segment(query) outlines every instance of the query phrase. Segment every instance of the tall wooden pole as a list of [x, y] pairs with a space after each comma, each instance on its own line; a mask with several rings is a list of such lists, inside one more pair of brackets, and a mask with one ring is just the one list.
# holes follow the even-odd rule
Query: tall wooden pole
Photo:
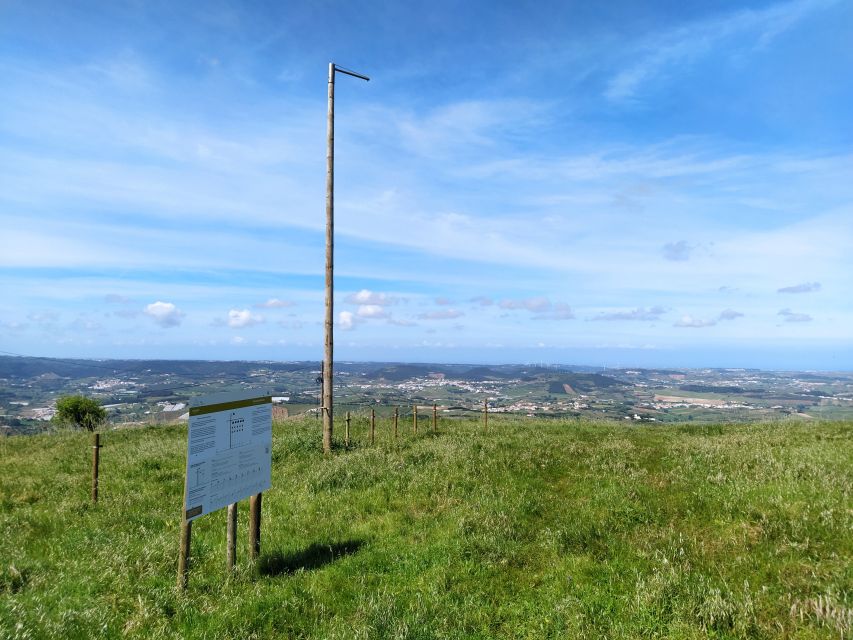
[[331, 453], [333, 430], [333, 331], [334, 315], [333, 300], [334, 212], [334, 99], [335, 77], [337, 71], [369, 82], [369, 78], [357, 73], [337, 67], [334, 63], [330, 63], [328, 71], [327, 153], [326, 200], [326, 257], [325, 280], [325, 337], [323, 391], [323, 447], [325, 455]]
[[418, 429], [418, 420], [417, 405], [413, 405], [413, 433], [417, 435]]
[[334, 319], [333, 294], [334, 192], [334, 99], [335, 65], [330, 62], [328, 74], [327, 152], [326, 201], [326, 254], [325, 277], [325, 342], [323, 376], [323, 450], [326, 455], [331, 453], [333, 430], [333, 323]]
[[371, 408], [370, 429], [370, 441], [371, 445], [375, 443], [375, 409]]

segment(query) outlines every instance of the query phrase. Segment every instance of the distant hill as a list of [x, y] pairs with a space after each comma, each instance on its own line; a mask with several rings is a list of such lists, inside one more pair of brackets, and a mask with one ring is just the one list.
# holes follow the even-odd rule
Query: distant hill
[[383, 380], [391, 382], [400, 382], [414, 378], [428, 376], [430, 373], [439, 372], [435, 367], [429, 365], [409, 364], [401, 364], [397, 365], [389, 365], [373, 371], [367, 374], [366, 377], [373, 380]]
[[33, 378], [41, 376], [69, 378], [102, 377], [118, 374], [173, 374], [199, 376], [232, 375], [244, 375], [259, 368], [274, 371], [299, 371], [319, 368], [318, 363], [306, 362], [286, 363], [276, 362], [227, 361], [175, 360], [98, 360], [0, 356], [0, 377], [9, 378]]
[[588, 374], [577, 373], [575, 374], [563, 374], [557, 379], [549, 383], [548, 392], [552, 394], [566, 394], [571, 392], [566, 389], [566, 385], [576, 392], [588, 393], [600, 389], [610, 389], [616, 387], [626, 387], [630, 385], [614, 378], [599, 374], [592, 373]]

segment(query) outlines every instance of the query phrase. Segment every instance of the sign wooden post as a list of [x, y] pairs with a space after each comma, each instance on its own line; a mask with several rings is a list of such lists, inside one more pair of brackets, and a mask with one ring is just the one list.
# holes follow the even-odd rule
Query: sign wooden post
[[177, 589], [182, 592], [186, 590], [188, 585], [190, 548], [191, 546], [192, 521], [187, 518], [185, 506], [186, 505], [188, 488], [188, 477], [185, 475], [182, 512], [178, 565], [177, 582]]
[[226, 565], [229, 573], [234, 571], [236, 564], [237, 517], [238, 513], [237, 508], [237, 503], [228, 504], [227, 513], [226, 548]]
[[259, 493], [250, 497], [249, 543], [249, 550], [250, 558], [254, 560], [258, 558], [260, 551], [261, 521], [262, 493]]
[[100, 442], [99, 433], [93, 433], [92, 444], [92, 472], [91, 495], [91, 499], [93, 503], [97, 503], [98, 499], [99, 481], [99, 456]]
[[393, 426], [394, 438], [397, 439], [398, 435], [398, 423], [399, 411], [399, 407], [395, 407], [394, 413]]
[[487, 433], [488, 429], [488, 400], [484, 400], [483, 416], [484, 416], [484, 429]]
[[418, 424], [417, 405], [413, 405], [413, 432], [416, 436], [418, 429]]
[[372, 446], [375, 442], [375, 409], [371, 408], [370, 431], [370, 442]]
[[433, 414], [432, 425], [433, 433], [437, 433], [437, 406], [435, 403], [433, 406]]
[[188, 585], [190, 548], [191, 544], [192, 521], [182, 517], [181, 529], [180, 548], [178, 567], [177, 587], [181, 591], [185, 591]]

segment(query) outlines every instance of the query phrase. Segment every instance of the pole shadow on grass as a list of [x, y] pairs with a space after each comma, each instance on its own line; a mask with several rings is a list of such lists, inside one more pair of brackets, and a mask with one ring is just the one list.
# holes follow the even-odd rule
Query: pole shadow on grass
[[356, 553], [365, 544], [365, 540], [357, 539], [331, 543], [313, 543], [304, 549], [289, 553], [277, 551], [261, 556], [258, 565], [258, 570], [261, 575], [268, 576], [275, 576], [294, 573], [300, 570], [310, 570], [317, 569], [334, 562], [340, 558]]

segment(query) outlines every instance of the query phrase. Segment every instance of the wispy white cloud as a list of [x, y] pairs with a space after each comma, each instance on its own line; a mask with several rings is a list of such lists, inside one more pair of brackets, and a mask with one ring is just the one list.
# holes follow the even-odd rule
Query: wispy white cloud
[[590, 319], [596, 321], [654, 321], [659, 319], [667, 311], [664, 307], [655, 305], [649, 308], [641, 307], [630, 310], [602, 313]]
[[662, 249], [662, 253], [664, 258], [671, 261], [685, 261], [689, 260], [691, 253], [695, 247], [684, 240], [679, 240], [679, 241], [665, 244]]
[[791, 294], [816, 292], [821, 289], [821, 284], [818, 282], [807, 282], [796, 285], [784, 287], [777, 289], [777, 293], [787, 293]]
[[366, 304], [358, 306], [356, 313], [359, 318], [370, 319], [384, 319], [389, 317], [389, 313], [383, 306], [375, 304]]
[[499, 305], [501, 309], [514, 310], [522, 309], [536, 313], [541, 313], [549, 310], [552, 306], [551, 302], [547, 297], [540, 296], [521, 299], [505, 299], [501, 301]]
[[758, 50], [768, 46], [778, 36], [793, 27], [808, 15], [834, 4], [834, 0], [795, 0], [774, 4], [762, 9], [743, 9], [721, 16], [717, 16], [650, 36], [633, 53], [633, 60], [610, 80], [605, 91], [605, 97], [614, 102], [630, 100], [636, 97], [645, 85], [659, 78], [682, 70], [713, 51], [719, 51], [723, 42], [727, 43], [726, 49], [730, 55]]
[[296, 304], [292, 301], [287, 300], [283, 300], [276, 298], [270, 298], [265, 302], [261, 303], [257, 303], [253, 306], [256, 308], [279, 309], [286, 308], [294, 306]]
[[425, 320], [446, 320], [459, 318], [464, 315], [464, 313], [455, 309], [447, 309], [445, 310], [438, 310], [422, 313], [418, 315], [418, 318]]
[[375, 292], [367, 289], [363, 289], [345, 297], [344, 302], [356, 305], [365, 305], [384, 306], [396, 304], [399, 300], [395, 297], [381, 292]]
[[809, 314], [794, 312], [788, 308], [786, 308], [779, 311], [777, 315], [781, 316], [785, 322], [794, 323], [800, 323], [813, 321], [813, 319]]
[[685, 315], [673, 324], [674, 327], [687, 328], [698, 328], [711, 327], [717, 324], [716, 320], [706, 320], [694, 317], [690, 315]]
[[717, 319], [721, 321], [734, 320], [738, 318], [744, 317], [745, 314], [735, 310], [731, 309], [724, 309], [719, 315]]

